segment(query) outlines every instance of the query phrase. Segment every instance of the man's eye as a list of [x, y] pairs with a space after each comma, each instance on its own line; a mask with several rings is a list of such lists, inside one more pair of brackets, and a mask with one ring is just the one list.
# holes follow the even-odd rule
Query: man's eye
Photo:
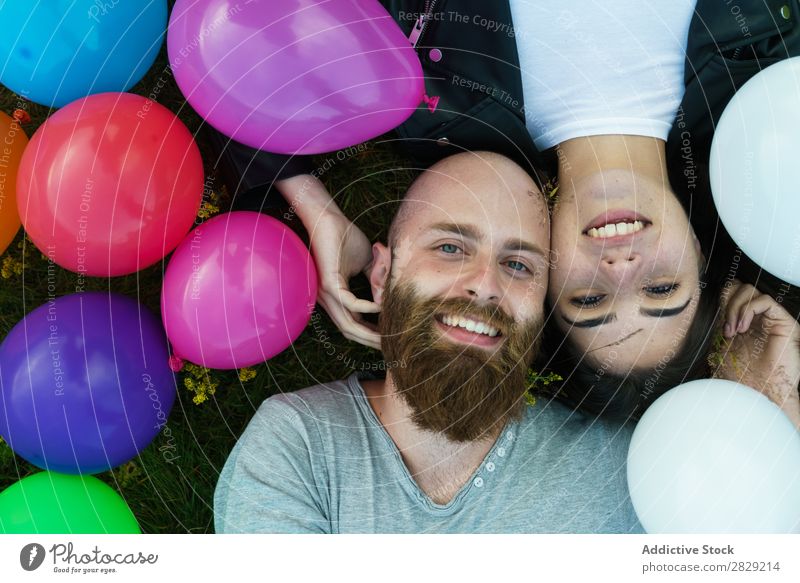
[[588, 296], [572, 298], [569, 302], [574, 305], [582, 308], [593, 307], [599, 304], [606, 296], [604, 295], [591, 295], [593, 296]]
[[457, 253], [461, 250], [457, 245], [449, 243], [445, 243], [437, 247], [445, 253], [449, 254], [453, 254]]
[[526, 265], [521, 262], [512, 260], [507, 262], [507, 264], [512, 270], [520, 272], [529, 271]]
[[679, 283], [673, 283], [671, 284], [667, 284], [656, 286], [645, 287], [644, 289], [646, 293], [653, 295], [660, 296], [668, 296], [677, 289], [679, 288]]

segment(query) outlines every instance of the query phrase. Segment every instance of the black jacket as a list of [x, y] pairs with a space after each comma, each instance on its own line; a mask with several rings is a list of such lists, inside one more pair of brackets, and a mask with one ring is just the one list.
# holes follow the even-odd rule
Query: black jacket
[[[525, 115], [516, 38], [508, 2], [500, 0], [386, 0], [382, 2], [409, 37], [420, 15], [429, 3], [430, 13], [416, 47], [425, 72], [427, 94], [441, 98], [434, 114], [424, 104], [396, 130], [409, 152], [424, 165], [463, 149], [489, 149], [504, 153], [535, 173], [555, 173], [555, 158], [551, 152], [538, 152], [525, 126]], [[800, 53], [800, 0], [699, 0], [690, 26], [685, 73], [686, 90], [666, 145], [672, 186], [689, 209], [697, 232], [705, 245], [719, 246], [722, 230], [717, 221], [708, 185], [708, 159], [714, 128], [726, 104], [741, 85], [765, 66]], [[313, 171], [310, 157], [273, 155], [248, 148], [215, 134], [219, 163], [233, 192], [239, 193], [241, 204], [258, 208], [274, 179]]]
[[720, 222], [711, 195], [708, 167], [712, 139], [715, 127], [725, 107], [738, 89], [760, 70], [785, 58], [800, 55], [800, 28], [797, 24], [800, 8], [797, 0], [699, 0], [695, 14], [690, 26], [685, 74], [685, 93], [667, 142], [667, 158], [671, 185], [686, 206], [707, 256], [719, 272], [711, 274], [716, 277], [736, 277], [757, 286], [774, 297], [782, 296], [790, 301], [784, 304], [797, 317], [800, 304], [796, 289], [790, 289], [778, 279], [765, 272], [738, 251]]
[[[525, 127], [519, 62], [508, 2], [493, 0], [430, 0], [432, 9], [416, 47], [426, 76], [426, 94], [441, 98], [434, 114], [424, 104], [396, 130], [408, 152], [422, 164], [430, 164], [463, 148], [496, 150], [509, 156], [532, 172], [547, 166], [535, 147]], [[312, 158], [305, 156], [284, 156], [262, 152], [231, 141], [212, 130], [209, 134], [209, 140], [217, 155], [217, 164], [231, 192], [240, 197], [237, 207], [258, 208], [273, 180], [313, 171]], [[384, 5], [405, 33], [410, 36], [420, 13], [425, 11], [425, 0], [382, 0]], [[440, 50], [441, 59], [437, 62], [430, 57], [433, 49]]]

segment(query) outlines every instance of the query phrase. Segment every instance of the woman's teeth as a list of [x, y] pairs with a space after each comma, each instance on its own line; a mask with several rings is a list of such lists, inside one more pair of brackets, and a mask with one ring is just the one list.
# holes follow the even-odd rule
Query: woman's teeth
[[605, 238], [635, 233], [643, 229], [645, 224], [638, 220], [631, 223], [627, 222], [622, 222], [614, 224], [608, 224], [598, 228], [590, 228], [587, 233], [590, 237], [597, 238]]
[[465, 328], [468, 331], [493, 337], [497, 336], [499, 332], [497, 329], [485, 323], [472, 320], [456, 316], [446, 316], [448, 315], [442, 317], [442, 322], [449, 326]]

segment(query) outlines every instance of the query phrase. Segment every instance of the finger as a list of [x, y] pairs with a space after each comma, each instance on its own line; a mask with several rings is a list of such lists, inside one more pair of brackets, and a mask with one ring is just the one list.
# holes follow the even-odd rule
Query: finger
[[382, 350], [380, 335], [374, 334], [370, 335], [362, 335], [357, 338], [353, 337], [351, 340], [378, 351]]
[[741, 332], [747, 331], [750, 327], [753, 321], [756, 316], [762, 315], [776, 322], [794, 325], [794, 320], [788, 312], [773, 298], [767, 294], [761, 294], [753, 299], [743, 314], [740, 319], [740, 324]]
[[[757, 289], [753, 288], [752, 294], [749, 295], [746, 302], [741, 305], [737, 317], [736, 333], [743, 333], [748, 330], [755, 314], [753, 310], [758, 305], [762, 305], [764, 302], [764, 294], [761, 294]], [[766, 296], [765, 300], [769, 301], [769, 296]]]
[[336, 276], [328, 279], [323, 287], [323, 291], [331, 296], [334, 302], [341, 304], [348, 310], [352, 312], [367, 313], [380, 313], [380, 306], [374, 302], [356, 297], [350, 290], [344, 278], [339, 273]]
[[342, 290], [339, 296], [342, 305], [351, 312], [362, 313], [380, 313], [381, 309], [380, 305], [372, 301], [364, 299], [358, 298], [351, 292]]
[[746, 306], [753, 296], [757, 291], [752, 285], [746, 284], [741, 284], [731, 295], [726, 308], [726, 317], [724, 331], [725, 335], [730, 338], [735, 335], [739, 324], [739, 316], [744, 306]]
[[724, 310], [726, 309], [730, 300], [732, 296], [739, 288], [743, 283], [737, 279], [733, 279], [728, 283], [724, 285], [720, 294], [720, 301], [721, 309]]
[[721, 310], [723, 310], [724, 316], [724, 320], [723, 333], [725, 337], [729, 338], [733, 336], [733, 328], [732, 323], [735, 319], [735, 312], [733, 308], [732, 301], [736, 296], [738, 291], [742, 285], [740, 281], [734, 279], [733, 281], [723, 287], [721, 295]]
[[357, 321], [350, 312], [343, 308], [340, 303], [333, 298], [324, 294], [319, 299], [320, 303], [326, 311], [336, 326], [347, 339], [352, 340], [373, 348], [380, 349], [380, 335], [375, 329], [365, 322]]
[[767, 294], [763, 294], [751, 304], [751, 310], [749, 320], [747, 320], [748, 326], [755, 316], [761, 315], [770, 320], [771, 324], [769, 332], [772, 335], [790, 335], [797, 334], [798, 330], [798, 326], [797, 322], [786, 309], [773, 298]]

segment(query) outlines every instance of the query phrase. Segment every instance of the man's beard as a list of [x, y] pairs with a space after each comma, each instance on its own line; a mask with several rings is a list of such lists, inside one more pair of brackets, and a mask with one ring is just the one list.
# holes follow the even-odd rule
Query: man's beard
[[[391, 365], [390, 374], [398, 393], [412, 410], [412, 420], [420, 428], [443, 433], [452, 441], [462, 442], [488, 438], [512, 419], [520, 420], [525, 407], [526, 377], [528, 368], [539, 349], [543, 317], [531, 322], [518, 323], [497, 306], [477, 305], [465, 299], [421, 298], [413, 284], [394, 284], [389, 283], [385, 291], [379, 322], [384, 358]], [[457, 343], [443, 337], [434, 317], [443, 314], [462, 316], [486, 323], [501, 331], [503, 339], [497, 348], [484, 348]]]

